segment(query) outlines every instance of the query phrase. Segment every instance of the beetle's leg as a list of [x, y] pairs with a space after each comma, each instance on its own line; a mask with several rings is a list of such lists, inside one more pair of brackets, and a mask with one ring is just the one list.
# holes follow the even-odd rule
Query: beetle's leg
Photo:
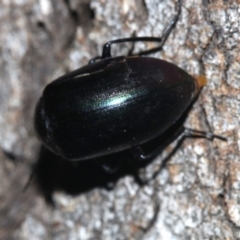
[[96, 57], [92, 58], [94, 59], [89, 60], [88, 65], [89, 63], [89, 65], [94, 63], [98, 60], [102, 59], [102, 57], [98, 56]]
[[184, 138], [188, 137], [197, 138], [205, 138], [210, 140], [214, 140], [212, 139], [217, 138], [223, 141], [227, 141], [227, 139], [226, 138], [219, 135], [216, 135], [211, 132], [206, 132], [193, 129], [189, 128], [185, 128], [184, 136], [183, 136]]
[[151, 159], [155, 157], [163, 151], [165, 147], [171, 143], [174, 139], [182, 134], [182, 135], [180, 138], [180, 140], [181, 144], [183, 140], [188, 137], [193, 138], [205, 138], [211, 140], [212, 140], [215, 138], [217, 138], [223, 141], [227, 141], [227, 139], [221, 136], [217, 135], [214, 134], [210, 132], [206, 132], [188, 128], [186, 128], [182, 126], [182, 127], [177, 130], [175, 134], [174, 134], [165, 142], [156, 149], [150, 153], [149, 154], [145, 154], [142, 148], [139, 146], [136, 147], [131, 149], [131, 151], [135, 158], [136, 158], [139, 160], [147, 160]]
[[96, 161], [105, 171], [106, 172], [110, 174], [112, 174], [116, 172], [120, 167], [121, 166], [121, 162], [116, 160], [114, 161], [108, 161], [108, 159], [106, 158], [100, 158], [96, 159]]
[[[133, 54], [135, 46], [135, 42], [132, 42], [132, 45], [128, 52], [127, 56], [135, 55]], [[132, 35], [132, 38], [137, 38], [136, 31], [134, 31]]]
[[148, 41], [153, 42], [159, 42], [160, 44], [160, 46], [156, 47], [156, 48], [145, 51], [135, 55], [145, 55], [153, 53], [162, 49], [163, 46], [169, 35], [175, 26], [179, 18], [181, 12], [182, 0], [178, 0], [178, 11], [176, 15], [171, 22], [165, 29], [161, 38], [159, 37], [137, 37], [125, 38], [113, 40], [108, 42], [103, 46], [102, 59], [109, 58], [111, 57], [111, 46], [112, 44], [128, 42]]
[[142, 161], [143, 160], [148, 160], [153, 158], [160, 154], [167, 146], [179, 136], [184, 133], [185, 129], [184, 126], [180, 126], [175, 132], [175, 133], [171, 135], [168, 139], [154, 150], [148, 154], [145, 154], [142, 148], [143, 147], [138, 146], [133, 148], [130, 150], [132, 154], [133, 154], [135, 158]]
[[[89, 65], [94, 63], [98, 60], [100, 60], [103, 58], [100, 56], [96, 56], [98, 57], [95, 57], [89, 60], [88, 65], [89, 63]], [[132, 45], [128, 52], [128, 56], [134, 55], [133, 54], [135, 44], [133, 43], [135, 43], [133, 40]], [[134, 31], [132, 35], [132, 38], [136, 38], [136, 32]]]

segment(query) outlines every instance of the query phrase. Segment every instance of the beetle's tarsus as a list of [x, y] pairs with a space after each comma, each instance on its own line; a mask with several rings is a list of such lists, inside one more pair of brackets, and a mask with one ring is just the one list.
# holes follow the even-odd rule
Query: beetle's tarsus
[[184, 137], [191, 137], [200, 138], [204, 138], [208, 139], [212, 141], [215, 137], [216, 138], [223, 141], [227, 141], [227, 139], [226, 138], [219, 135], [217, 135], [211, 132], [207, 132], [193, 129], [189, 128], [185, 128]]
[[161, 47], [163, 46], [166, 41], [172, 30], [175, 26], [178, 20], [181, 13], [182, 0], [178, 0], [178, 10], [176, 15], [171, 22], [164, 30], [162, 37]]

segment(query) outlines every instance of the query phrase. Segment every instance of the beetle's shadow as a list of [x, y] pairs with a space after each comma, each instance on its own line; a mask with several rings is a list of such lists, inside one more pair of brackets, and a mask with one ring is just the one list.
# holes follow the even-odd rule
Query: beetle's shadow
[[63, 191], [71, 195], [77, 195], [91, 190], [95, 188], [104, 188], [108, 190], [111, 190], [119, 179], [127, 175], [130, 175], [134, 176], [138, 183], [138, 172], [139, 168], [144, 167], [152, 161], [152, 159], [147, 161], [141, 162], [137, 161], [131, 154], [129, 151], [123, 151], [112, 155], [104, 156], [104, 161], [113, 161], [121, 163], [118, 170], [114, 173], [108, 173], [94, 159], [76, 162], [70, 162], [54, 154], [43, 146], [42, 147], [40, 153], [39, 158], [34, 170], [34, 176], [36, 179], [38, 187], [44, 196], [47, 202], [53, 204], [52, 194], [57, 190]]
[[[139, 169], [145, 167], [153, 161], [154, 159], [139, 161], [133, 157], [129, 150], [124, 151], [105, 156], [100, 158], [74, 162], [66, 160], [54, 154], [43, 146], [42, 146], [37, 163], [33, 172], [38, 184], [39, 188], [45, 197], [46, 201], [53, 204], [52, 196], [54, 191], [60, 190], [72, 195], [75, 195], [83, 193], [95, 188], [103, 188], [111, 190], [119, 179], [127, 175], [133, 176], [138, 184], [142, 185], [143, 183], [138, 175]], [[143, 149], [150, 153], [159, 146], [166, 142], [166, 139], [171, 139], [171, 142], [180, 136], [176, 134], [176, 129], [183, 125], [187, 115], [188, 110], [181, 118], [166, 131], [156, 138], [142, 145]], [[106, 172], [99, 162], [118, 165], [120, 163], [118, 170], [113, 173]], [[162, 159], [162, 164], [159, 168], [159, 171], [163, 167], [168, 160], [177, 150], [180, 146], [182, 141], [180, 141], [174, 149], [166, 158]]]

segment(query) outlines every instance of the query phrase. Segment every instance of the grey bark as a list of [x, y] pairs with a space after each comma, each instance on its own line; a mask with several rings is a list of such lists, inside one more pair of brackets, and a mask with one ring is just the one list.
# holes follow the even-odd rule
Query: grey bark
[[[89, 59], [101, 54], [102, 45], [108, 40], [131, 36], [135, 30], [138, 36], [160, 36], [164, 28], [174, 16], [176, 3], [171, 0], [114, 0], [30, 1], [5, 0], [0, 2], [0, 84], [0, 165], [0, 239], [122, 239], [240, 239], [240, 206], [239, 201], [240, 177], [239, 173], [240, 167], [239, 155], [240, 141], [239, 121], [240, 107], [240, 38], [239, 1], [209, 1], [205, 0], [183, 1], [182, 13], [178, 23], [161, 52], [152, 56], [175, 63], [193, 75], [206, 75], [208, 82], [190, 113], [185, 125], [189, 127], [213, 132], [227, 138], [227, 142], [216, 140], [210, 142], [204, 139], [187, 139], [154, 180], [144, 187], [140, 187], [131, 176], [121, 177], [112, 191], [98, 188], [73, 196], [60, 191], [54, 191], [55, 208], [51, 208], [46, 202], [33, 181], [27, 191], [22, 192], [39, 154], [40, 144], [36, 139], [33, 127], [33, 116], [36, 103], [45, 85], [62, 74], [87, 64]], [[159, 167], [160, 159], [170, 151], [170, 147], [145, 169], [148, 176]], [[127, 46], [114, 46], [113, 55], [127, 54]], [[136, 51], [152, 47], [148, 44], [136, 44]]]

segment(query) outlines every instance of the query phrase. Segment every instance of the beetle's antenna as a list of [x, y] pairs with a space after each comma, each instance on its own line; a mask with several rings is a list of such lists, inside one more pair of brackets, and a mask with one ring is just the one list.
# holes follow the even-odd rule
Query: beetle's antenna
[[35, 168], [37, 167], [34, 166], [30, 175], [27, 182], [22, 190], [22, 192], [26, 192], [26, 191], [30, 185], [34, 177], [35, 172]]

